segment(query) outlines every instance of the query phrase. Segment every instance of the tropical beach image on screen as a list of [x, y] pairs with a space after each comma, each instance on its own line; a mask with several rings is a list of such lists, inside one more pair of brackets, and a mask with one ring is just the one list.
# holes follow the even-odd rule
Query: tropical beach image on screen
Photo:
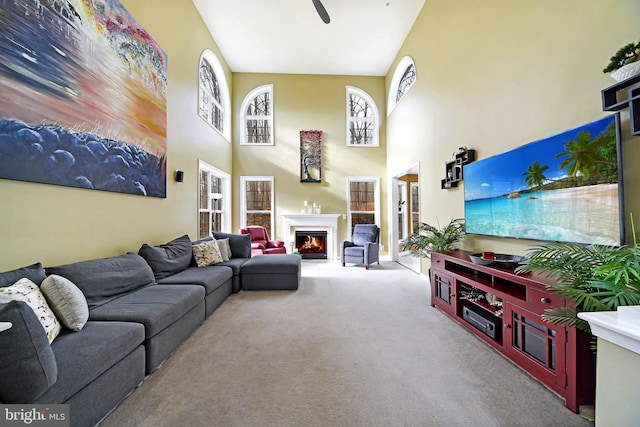
[[0, 2], [0, 178], [158, 197], [166, 197], [166, 115], [167, 59], [163, 51], [117, 0], [8, 0]]
[[624, 245], [622, 196], [618, 114], [615, 114], [548, 138], [533, 142], [504, 153], [466, 165], [464, 171], [466, 233], [549, 241], [559, 241], [590, 244]]

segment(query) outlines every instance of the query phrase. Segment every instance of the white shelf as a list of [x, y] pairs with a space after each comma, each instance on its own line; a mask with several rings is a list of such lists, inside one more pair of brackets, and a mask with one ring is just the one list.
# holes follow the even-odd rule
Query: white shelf
[[583, 312], [578, 314], [578, 317], [589, 322], [593, 334], [598, 337], [604, 339], [633, 352], [640, 354], [640, 306], [621, 306], [617, 311], [597, 312]]

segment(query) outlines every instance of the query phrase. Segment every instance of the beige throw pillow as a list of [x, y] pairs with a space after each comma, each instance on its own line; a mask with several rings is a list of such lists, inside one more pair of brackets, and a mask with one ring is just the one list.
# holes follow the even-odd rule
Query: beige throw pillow
[[81, 331], [88, 319], [89, 315], [88, 305], [85, 297], [81, 290], [71, 281], [59, 275], [50, 275], [41, 283], [41, 290], [44, 294], [54, 312], [62, 324], [68, 328], [77, 331]]
[[11, 286], [0, 288], [0, 296], [4, 297], [9, 300], [22, 301], [29, 305], [42, 325], [46, 333], [49, 343], [50, 343], [59, 335], [61, 328], [60, 323], [49, 306], [44, 296], [41, 292], [37, 285], [27, 278], [22, 278]]
[[227, 261], [230, 259], [229, 240], [228, 238], [224, 239], [221, 239], [217, 240], [219, 250], [223, 261]]
[[212, 241], [207, 241], [194, 245], [193, 246], [193, 253], [196, 263], [198, 267], [203, 267], [213, 265], [222, 262], [223, 260], [216, 240], [210, 240]]

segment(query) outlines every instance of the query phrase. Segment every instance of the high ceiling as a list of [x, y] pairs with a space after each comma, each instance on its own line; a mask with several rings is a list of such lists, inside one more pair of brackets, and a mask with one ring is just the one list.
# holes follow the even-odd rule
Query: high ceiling
[[312, 0], [192, 0], [233, 72], [354, 75], [381, 76], [386, 74], [426, 0], [321, 0], [332, 21], [328, 24], [323, 23], [316, 11]]

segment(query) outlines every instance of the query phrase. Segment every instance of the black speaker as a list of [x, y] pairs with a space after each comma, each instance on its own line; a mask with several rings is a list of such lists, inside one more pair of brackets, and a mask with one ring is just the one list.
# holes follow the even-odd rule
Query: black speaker
[[184, 178], [184, 171], [178, 170], [177, 170], [175, 174], [175, 180], [178, 182], [183, 182]]

